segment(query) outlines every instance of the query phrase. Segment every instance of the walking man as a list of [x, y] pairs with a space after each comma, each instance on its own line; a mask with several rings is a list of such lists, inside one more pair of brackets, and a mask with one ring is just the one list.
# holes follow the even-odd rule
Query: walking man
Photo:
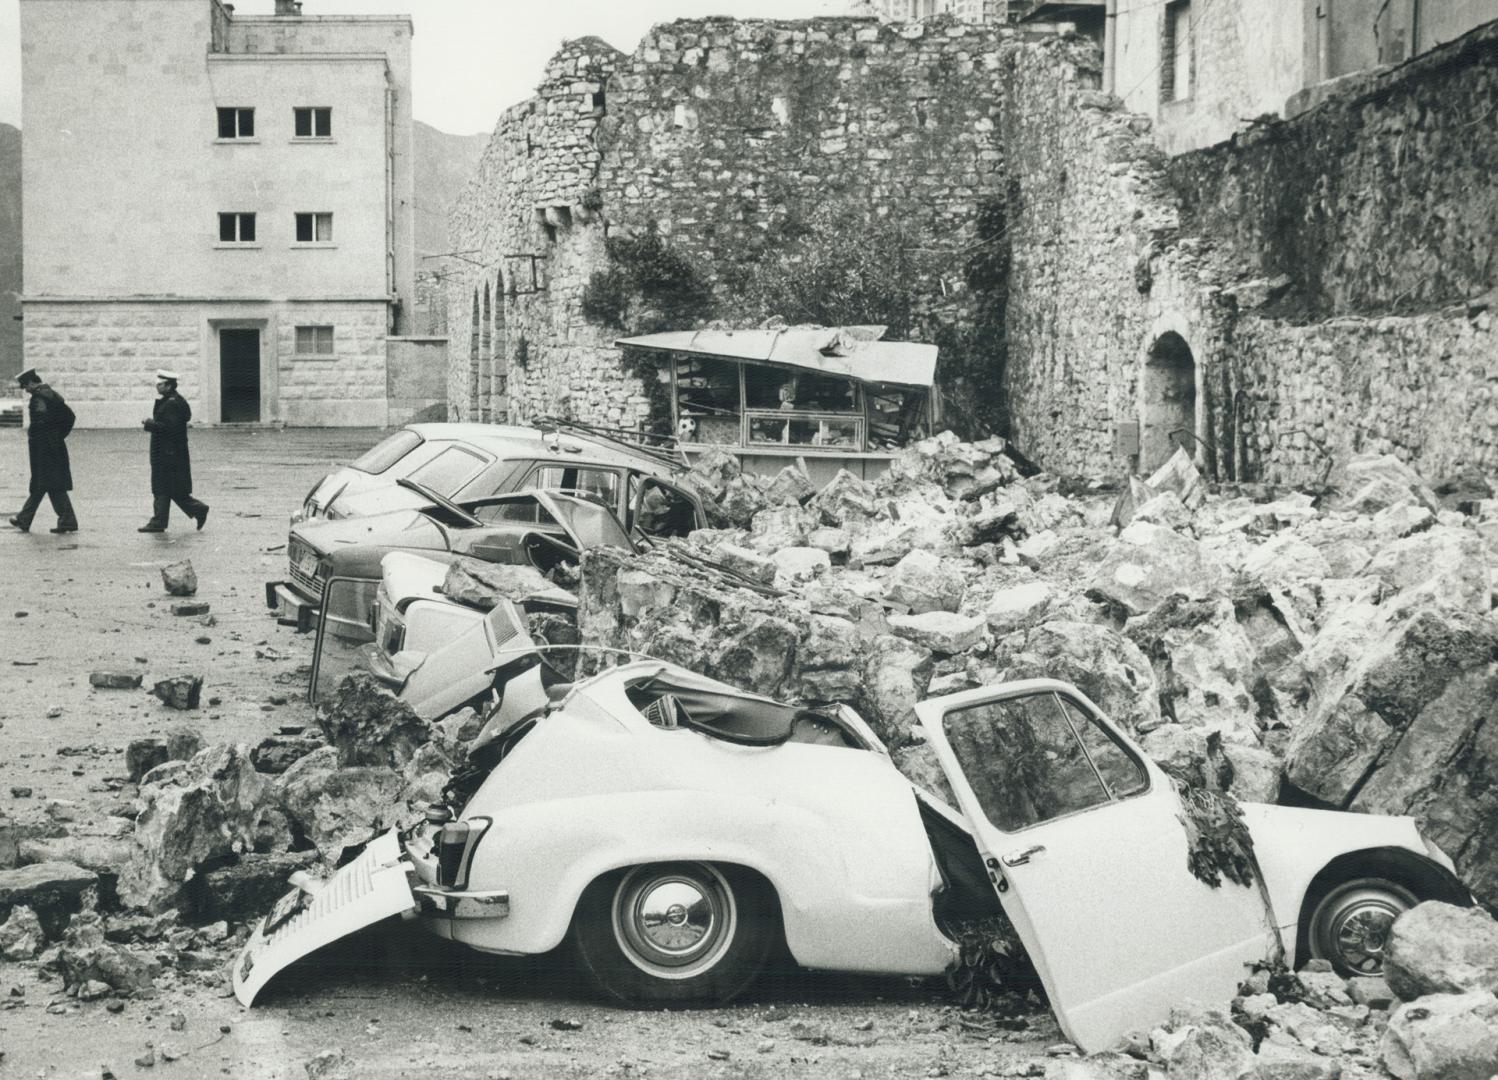
[[44, 494], [48, 497], [57, 517], [57, 525], [49, 531], [56, 533], [71, 533], [79, 528], [69, 495], [72, 485], [69, 457], [64, 441], [74, 426], [74, 413], [59, 394], [45, 383], [33, 368], [17, 376], [18, 383], [31, 396], [28, 404], [29, 420], [28, 443], [30, 473], [29, 494], [18, 514], [9, 518], [9, 523], [22, 531], [28, 531]]
[[191, 414], [190, 406], [177, 392], [178, 374], [158, 369], [156, 387], [158, 398], [154, 405], [152, 418], [142, 420], [143, 428], [151, 433], [150, 446], [151, 481], [153, 500], [153, 515], [146, 525], [139, 528], [139, 532], [162, 532], [166, 530], [170, 507], [173, 502], [202, 529], [209, 512], [209, 506], [193, 498], [187, 429]]

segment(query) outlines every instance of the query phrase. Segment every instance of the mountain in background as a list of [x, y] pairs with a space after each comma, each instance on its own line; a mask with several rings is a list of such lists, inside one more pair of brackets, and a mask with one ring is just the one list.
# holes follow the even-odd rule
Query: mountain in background
[[440, 268], [439, 260], [422, 260], [422, 255], [444, 253], [453, 250], [448, 235], [448, 212], [474, 173], [481, 155], [490, 138], [488, 134], [461, 136], [444, 133], [420, 121], [413, 121], [415, 214], [414, 232], [417, 270]]
[[21, 214], [21, 131], [15, 127], [0, 122], [0, 378], [9, 384], [21, 369], [21, 323], [14, 318], [21, 313], [19, 298], [22, 286]]

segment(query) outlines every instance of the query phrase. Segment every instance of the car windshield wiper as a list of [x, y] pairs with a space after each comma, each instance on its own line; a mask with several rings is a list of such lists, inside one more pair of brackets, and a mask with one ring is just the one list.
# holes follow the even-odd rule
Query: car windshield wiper
[[470, 512], [434, 490], [408, 477], [402, 477], [397, 480], [398, 485], [413, 491], [436, 506], [440, 507], [458, 519], [464, 525], [468, 527], [480, 526], [484, 523]]

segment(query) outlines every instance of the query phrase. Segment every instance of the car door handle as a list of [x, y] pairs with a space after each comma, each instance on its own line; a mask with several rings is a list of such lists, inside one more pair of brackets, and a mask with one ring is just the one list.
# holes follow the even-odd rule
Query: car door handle
[[1045, 846], [1036, 844], [1020, 851], [1010, 853], [1002, 857], [1003, 864], [1010, 867], [1023, 865], [1030, 862], [1031, 856], [1041, 853], [1046, 850]]

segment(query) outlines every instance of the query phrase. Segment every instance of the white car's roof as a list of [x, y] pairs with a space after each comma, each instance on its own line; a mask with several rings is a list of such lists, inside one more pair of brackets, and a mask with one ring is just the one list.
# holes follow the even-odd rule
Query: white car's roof
[[650, 472], [668, 473], [671, 468], [658, 460], [658, 456], [632, 450], [627, 446], [567, 433], [547, 434], [536, 428], [514, 425], [459, 422], [409, 424], [405, 427], [429, 441], [448, 441], [468, 443], [501, 458], [537, 455], [538, 444], [559, 443], [568, 456], [556, 455], [559, 461], [581, 460], [610, 465], [628, 465]]

